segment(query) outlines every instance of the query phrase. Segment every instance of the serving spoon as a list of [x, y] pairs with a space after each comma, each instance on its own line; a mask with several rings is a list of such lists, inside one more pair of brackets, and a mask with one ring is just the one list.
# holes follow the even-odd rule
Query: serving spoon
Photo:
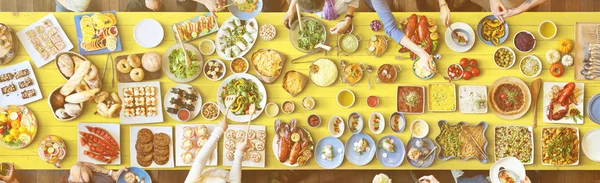
[[542, 85], [542, 81], [541, 78], [536, 78], [531, 84], [531, 91], [533, 106], [534, 113], [533, 124], [533, 128], [536, 128], [537, 126], [537, 106], [540, 90]]
[[187, 51], [181, 39], [181, 37], [180, 37], [177, 29], [176, 26], [172, 26], [173, 30], [174, 31], [177, 38], [181, 47], [182, 47], [184, 53], [186, 64], [188, 68], [191, 67], [191, 60], [187, 53]]
[[250, 125], [252, 120], [252, 118], [255, 112], [256, 108], [255, 103], [254, 103], [252, 104], [251, 104], [248, 111], [249, 113], [250, 118], [247, 125], [246, 136], [247, 139], [248, 137], [248, 133], [250, 129]]
[[236, 100], [238, 96], [236, 95], [229, 95], [225, 98], [224, 102], [226, 109], [225, 114], [225, 118], [223, 119], [227, 119], [227, 116], [229, 112], [230, 108], [230, 107], [235, 100]]

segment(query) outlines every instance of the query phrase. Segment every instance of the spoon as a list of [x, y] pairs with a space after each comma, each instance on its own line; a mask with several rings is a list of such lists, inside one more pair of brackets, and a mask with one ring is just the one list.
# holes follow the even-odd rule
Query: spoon
[[180, 37], [176, 27], [177, 26], [173, 26], [173, 29], [177, 38], [179, 42], [181, 47], [182, 47], [184, 53], [186, 64], [188, 68], [191, 67], [191, 60], [187, 53], [187, 51], [181, 39], [181, 37]]
[[248, 111], [249, 111], [250, 119], [249, 118], [246, 134], [246, 138], [248, 138], [248, 134], [250, 133], [248, 133], [250, 129], [250, 125], [252, 120], [252, 116], [254, 115], [256, 107], [254, 102], [253, 104], [251, 104]]
[[368, 86], [369, 90], [371, 88], [370, 75], [370, 74], [373, 70], [372, 66], [371, 65], [367, 65], [368, 79], [367, 77], [368, 81]]
[[532, 82], [530, 87], [531, 89], [532, 101], [534, 112], [533, 124], [533, 128], [536, 128], [537, 126], [537, 115], [538, 109], [537, 111], [537, 106], [540, 90], [542, 85], [542, 81], [541, 78], [537, 78], [533, 81]]

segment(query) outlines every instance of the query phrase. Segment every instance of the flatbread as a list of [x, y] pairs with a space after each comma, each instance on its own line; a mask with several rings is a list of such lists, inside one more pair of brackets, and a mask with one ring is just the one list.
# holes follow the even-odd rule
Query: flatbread
[[[522, 95], [525, 96], [527, 95], [523, 92], [527, 91], [520, 84], [511, 82], [504, 82], [506, 83], [502, 83], [495, 87], [494, 88], [492, 92], [492, 105], [497, 112], [503, 115], [514, 115], [519, 113], [524, 109], [525, 105], [525, 101], [523, 101], [521, 106], [517, 109], [515, 110], [511, 110], [507, 111], [506, 109], [501, 109], [499, 105], [497, 103], [495, 99], [495, 96], [498, 91], [501, 85], [509, 84], [514, 85], [520, 88]], [[522, 99], [525, 100], [525, 99], [526, 98]]]

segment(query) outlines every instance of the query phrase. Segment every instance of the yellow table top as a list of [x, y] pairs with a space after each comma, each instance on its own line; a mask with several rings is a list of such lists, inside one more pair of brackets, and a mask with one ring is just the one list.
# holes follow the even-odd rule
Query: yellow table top
[[[316, 141], [329, 135], [326, 124], [331, 116], [338, 115], [345, 119], [352, 112], [358, 112], [367, 117], [373, 112], [382, 112], [386, 119], [396, 110], [396, 89], [398, 85], [418, 85], [425, 86], [431, 83], [445, 82], [440, 74], [425, 82], [415, 77], [411, 70], [412, 60], [395, 60], [395, 56], [400, 55], [406, 58], [409, 54], [398, 54], [399, 45], [391, 41], [388, 50], [379, 59], [367, 55], [361, 50], [366, 49], [366, 41], [361, 41], [358, 52], [345, 56], [338, 56], [331, 50], [326, 57], [322, 52], [302, 59], [308, 61], [323, 57], [329, 58], [337, 62], [344, 60], [353, 63], [363, 62], [377, 67], [385, 63], [400, 64], [403, 70], [394, 84], [376, 84], [372, 81], [371, 89], [367, 89], [366, 78], [353, 86], [337, 82], [329, 87], [318, 87], [310, 82], [302, 93], [295, 97], [291, 97], [283, 90], [281, 78], [272, 84], [265, 84], [268, 94], [268, 101], [280, 104], [286, 100], [293, 100], [298, 108], [291, 116], [281, 113], [273, 119], [263, 114], [252, 123], [267, 126], [266, 167], [259, 169], [292, 169], [278, 162], [273, 153], [271, 147], [274, 131], [273, 122], [277, 117], [286, 122], [293, 118], [299, 119], [299, 124], [310, 131]], [[38, 142], [47, 135], [58, 135], [66, 141], [68, 150], [67, 156], [62, 163], [62, 169], [69, 169], [77, 160], [77, 122], [97, 122], [118, 123], [119, 118], [103, 118], [93, 115], [95, 108], [93, 104], [86, 105], [83, 115], [71, 122], [61, 122], [55, 119], [47, 104], [48, 94], [56, 87], [65, 82], [52, 62], [42, 67], [34, 69], [44, 98], [26, 106], [33, 110], [39, 122], [38, 135], [28, 147], [18, 150], [0, 149], [0, 160], [14, 162], [18, 169], [56, 169], [53, 165], [42, 162], [37, 154]], [[574, 22], [596, 21], [600, 13], [525, 13], [507, 20], [510, 27], [509, 40], [500, 45], [513, 48], [512, 38], [518, 30], [527, 30], [535, 34], [538, 41], [536, 47], [530, 54], [516, 52], [518, 61], [525, 55], [533, 54], [543, 60], [543, 70], [539, 77], [546, 81], [573, 81], [573, 67], [567, 67], [564, 76], [557, 78], [552, 77], [548, 72], [549, 65], [545, 60], [545, 53], [548, 49], [555, 48], [560, 39], [574, 39]], [[111, 54], [114, 56], [152, 51], [163, 53], [171, 46], [176, 43], [169, 28], [174, 23], [201, 14], [199, 13], [133, 13], [119, 12], [117, 16], [123, 51]], [[503, 76], [517, 76], [529, 84], [533, 79], [522, 76], [517, 66], [507, 70], [500, 69], [493, 63], [492, 56], [497, 47], [488, 46], [477, 39], [473, 48], [465, 53], [453, 53], [442, 40], [438, 52], [442, 55], [442, 59], [437, 61], [438, 69], [444, 71], [451, 63], [458, 63], [462, 57], [473, 58], [479, 61], [481, 76], [468, 81], [464, 80], [453, 82], [458, 85], [485, 85], [489, 87], [495, 80]], [[533, 116], [532, 109], [520, 119], [511, 121], [499, 119], [491, 109], [487, 114], [463, 114], [458, 112], [442, 113], [426, 112], [422, 115], [406, 115], [407, 124], [419, 118], [425, 120], [430, 124], [430, 132], [427, 137], [433, 139], [439, 134], [438, 121], [444, 119], [453, 124], [463, 120], [473, 125], [483, 120], [491, 125], [486, 134], [488, 141], [487, 153], [493, 161], [493, 126], [498, 125], [531, 125]], [[281, 24], [284, 13], [261, 13], [257, 18], [259, 25], [267, 23], [273, 24], [277, 30], [277, 35], [273, 41], [259, 40], [249, 53], [261, 48], [268, 48], [280, 51], [288, 56], [288, 60], [303, 55], [291, 45], [287, 29]], [[145, 18], [152, 18], [161, 23], [165, 31], [163, 42], [157, 47], [150, 49], [144, 49], [136, 44], [133, 38], [133, 31], [135, 24]], [[569, 170], [582, 169], [591, 170], [598, 169], [598, 164], [590, 160], [581, 152], [579, 166], [556, 167], [541, 165], [540, 128], [546, 126], [563, 126], [542, 122], [542, 99], [538, 104], [538, 128], [534, 129], [535, 159], [534, 164], [525, 166], [529, 170]], [[19, 31], [48, 13], [15, 13], [1, 12], [0, 19], [7, 25]], [[467, 169], [487, 170], [494, 162], [483, 164], [476, 160], [463, 161], [456, 159], [442, 161], [437, 158], [428, 169]], [[355, 30], [365, 40], [370, 36], [376, 34], [386, 34], [382, 31], [375, 33], [369, 29], [369, 23], [379, 17], [374, 13], [357, 13], [354, 20]], [[189, 84], [198, 88], [205, 102], [216, 101], [216, 89], [221, 82], [212, 82], [202, 76]], [[54, 13], [73, 45], [77, 45], [77, 40], [73, 16], [77, 13]], [[121, 125], [121, 166], [130, 166], [130, 125]], [[555, 22], [558, 27], [558, 33], [554, 39], [544, 41], [537, 33], [538, 24], [547, 19]], [[348, 109], [343, 109], [336, 104], [336, 94], [343, 89], [349, 89], [354, 91], [357, 97], [356, 105]], [[452, 13], [452, 22], [465, 22], [475, 29], [480, 19], [490, 13]], [[367, 127], [362, 131], [377, 140], [386, 135], [396, 135], [406, 144], [410, 136], [408, 129], [401, 133], [395, 133], [388, 127], [379, 135], [372, 134]], [[345, 160], [338, 169], [387, 169], [374, 157], [370, 163], [364, 166], [357, 166]], [[593, 95], [600, 92], [600, 86], [597, 82], [579, 81], [585, 83], [585, 101], [589, 100]], [[301, 99], [306, 96], [313, 96], [318, 104], [314, 110], [306, 111], [300, 108]], [[309, 128], [306, 119], [312, 113], [319, 114], [324, 122], [319, 128]], [[586, 117], [584, 125], [570, 125], [579, 128], [581, 137], [588, 131], [599, 126]], [[309, 63], [297, 64], [286, 63], [284, 72], [291, 69], [308, 74]], [[107, 54], [85, 56], [100, 68], [104, 66]], [[175, 83], [164, 76], [160, 78], [162, 97]], [[30, 59], [22, 44], [16, 57], [9, 65]], [[367, 107], [366, 99], [370, 94], [380, 97], [380, 105], [376, 108]], [[141, 125], [172, 126], [182, 123], [176, 121], [164, 114], [164, 123]], [[306, 166], [292, 168], [296, 169], [322, 169], [314, 160], [310, 160]], [[111, 78], [105, 78], [103, 89], [116, 92], [116, 86], [111, 88]], [[200, 116], [188, 123], [203, 123], [214, 124], [218, 121], [206, 121]], [[219, 13], [218, 23], [222, 24], [231, 14]], [[414, 169], [405, 159], [397, 169]], [[398, 20], [408, 17], [411, 13], [394, 13]], [[418, 13], [438, 19], [439, 13]], [[347, 130], [341, 138], [344, 143], [351, 135]], [[322, 21], [330, 28], [339, 21]], [[206, 38], [215, 40], [215, 34], [210, 34]], [[214, 54], [203, 59], [219, 58]], [[219, 152], [219, 166], [222, 167], [222, 158]], [[204, 38], [190, 42], [196, 45]], [[438, 21], [439, 31], [445, 31]], [[189, 167], [176, 167], [173, 169], [189, 169]], [[222, 140], [219, 144], [219, 151], [223, 148]], [[257, 74], [254, 70], [250, 69], [250, 74]], [[336, 45], [335, 41], [330, 41], [330, 45]], [[119, 166], [109, 166], [106, 168], [116, 168]], [[334, 36], [329, 40], [335, 40]]]

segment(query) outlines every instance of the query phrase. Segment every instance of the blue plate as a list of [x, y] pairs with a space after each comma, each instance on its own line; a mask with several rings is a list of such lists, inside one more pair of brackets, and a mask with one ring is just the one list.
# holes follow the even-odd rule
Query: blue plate
[[[433, 149], [434, 145], [432, 141], [428, 138], [411, 138], [407, 144], [406, 151], [407, 156], [409, 151], [413, 147], [419, 150], [421, 150], [424, 148], [426, 148], [430, 150]], [[430, 166], [433, 162], [435, 158], [435, 152], [430, 155], [420, 167], [418, 166], [418, 162], [410, 159], [411, 158], [407, 158], [408, 163], [417, 168], [426, 168]], [[415, 143], [419, 140], [423, 140], [424, 144], [423, 147], [417, 147]], [[428, 154], [424, 154], [420, 157], [424, 157]]]
[[[334, 137], [330, 136], [329, 136], [322, 139], [317, 143], [314, 154], [315, 158], [315, 159], [320, 166], [327, 169], [334, 169], [341, 165], [342, 161], [343, 163], [345, 149], [344, 148], [344, 144], [338, 139]], [[332, 161], [326, 160], [321, 158], [321, 154], [323, 147], [327, 145], [332, 145], [333, 153], [333, 157]], [[340, 153], [338, 153], [338, 149], [340, 149], [343, 151]]]
[[[383, 166], [390, 168], [394, 168], [400, 166], [403, 161], [405, 154], [405, 150], [403, 142], [398, 138], [395, 136], [393, 136], [389, 135], [391, 136], [386, 136], [382, 138], [378, 141], [376, 157]], [[394, 142], [394, 151], [393, 153], [389, 152], [382, 148], [382, 144], [384, 139], [388, 139], [386, 138], [391, 138]], [[385, 159], [383, 156], [384, 152], [385, 154], [386, 152], [387, 156]]]
[[600, 121], [597, 119], [600, 119], [600, 100], [598, 100], [600, 96], [600, 94], [596, 94], [588, 101], [587, 108], [587, 114], [590, 119], [594, 122], [598, 124], [600, 124]]
[[[149, 183], [153, 182], [152, 181], [152, 180], [148, 173], [144, 170], [138, 167], [130, 167], [126, 169], [128, 169], [128, 172], [130, 172], [134, 174], [140, 178], [140, 180], [144, 179], [144, 182]], [[117, 181], [117, 183], [126, 183], [126, 181], [124, 179], [124, 177], [127, 172], [122, 172], [124, 173], [121, 173]]]
[[[123, 33], [118, 30], [118, 20], [117, 23], [116, 21], [114, 26], [117, 27], [117, 31], [118, 31], [116, 38], [116, 49], [112, 51], [111, 51], [107, 48], [91, 51], [87, 51], [81, 47], [83, 36], [80, 23], [82, 17], [86, 16], [90, 16], [90, 17], [95, 14], [94, 13], [91, 13], [87, 14], [83, 14], [75, 15], [74, 18], [74, 23], [75, 23], [78, 42], [79, 52], [82, 55], [101, 54], [114, 52], [118, 52], [122, 51], [122, 47], [121, 43], [120, 36]], [[115, 9], [110, 11], [100, 12], [100, 14], [109, 13], [115, 14], [114, 15], [116, 19], [116, 13]]]
[[[481, 19], [477, 26], [477, 35], [481, 41], [488, 45], [495, 46], [491, 41], [484, 40], [482, 36], [483, 34], [483, 30], [482, 26], [483, 22], [486, 18], [492, 20], [496, 20], [496, 17], [493, 15], [489, 15]], [[509, 27], [506, 21], [503, 23], [502, 23], [505, 29], [505, 33], [504, 36], [499, 39], [499, 41], [498, 45], [499, 45], [506, 41], [508, 37], [509, 33]]]
[[[252, 12], [246, 12], [239, 10], [237, 6], [233, 5], [228, 7], [230, 12], [236, 17], [242, 20], [248, 20], [253, 18], [259, 14], [262, 10], [263, 6], [263, 0], [258, 0], [257, 4], [256, 5], [256, 9]], [[233, 0], [227, 0], [227, 4], [231, 4], [235, 1]]]
[[[400, 112], [394, 112], [390, 117], [389, 121], [389, 125], [392, 130], [393, 131], [397, 133], [403, 132], [406, 126], [406, 120], [404, 114]], [[396, 115], [399, 115], [401, 118], [401, 122], [400, 120], [399, 125], [403, 125], [397, 130], [395, 130], [391, 127], [393, 127], [393, 122], [392, 117]]]
[[[373, 158], [376, 151], [375, 144], [374, 140], [368, 135], [363, 133], [357, 133], [359, 134], [355, 134], [349, 138], [345, 145], [346, 151], [345, 155], [348, 160], [353, 164], [360, 166], [362, 166], [368, 164]], [[370, 150], [361, 154], [359, 154], [353, 150], [354, 145], [355, 144], [353, 143], [358, 141], [363, 138], [367, 140]]]

